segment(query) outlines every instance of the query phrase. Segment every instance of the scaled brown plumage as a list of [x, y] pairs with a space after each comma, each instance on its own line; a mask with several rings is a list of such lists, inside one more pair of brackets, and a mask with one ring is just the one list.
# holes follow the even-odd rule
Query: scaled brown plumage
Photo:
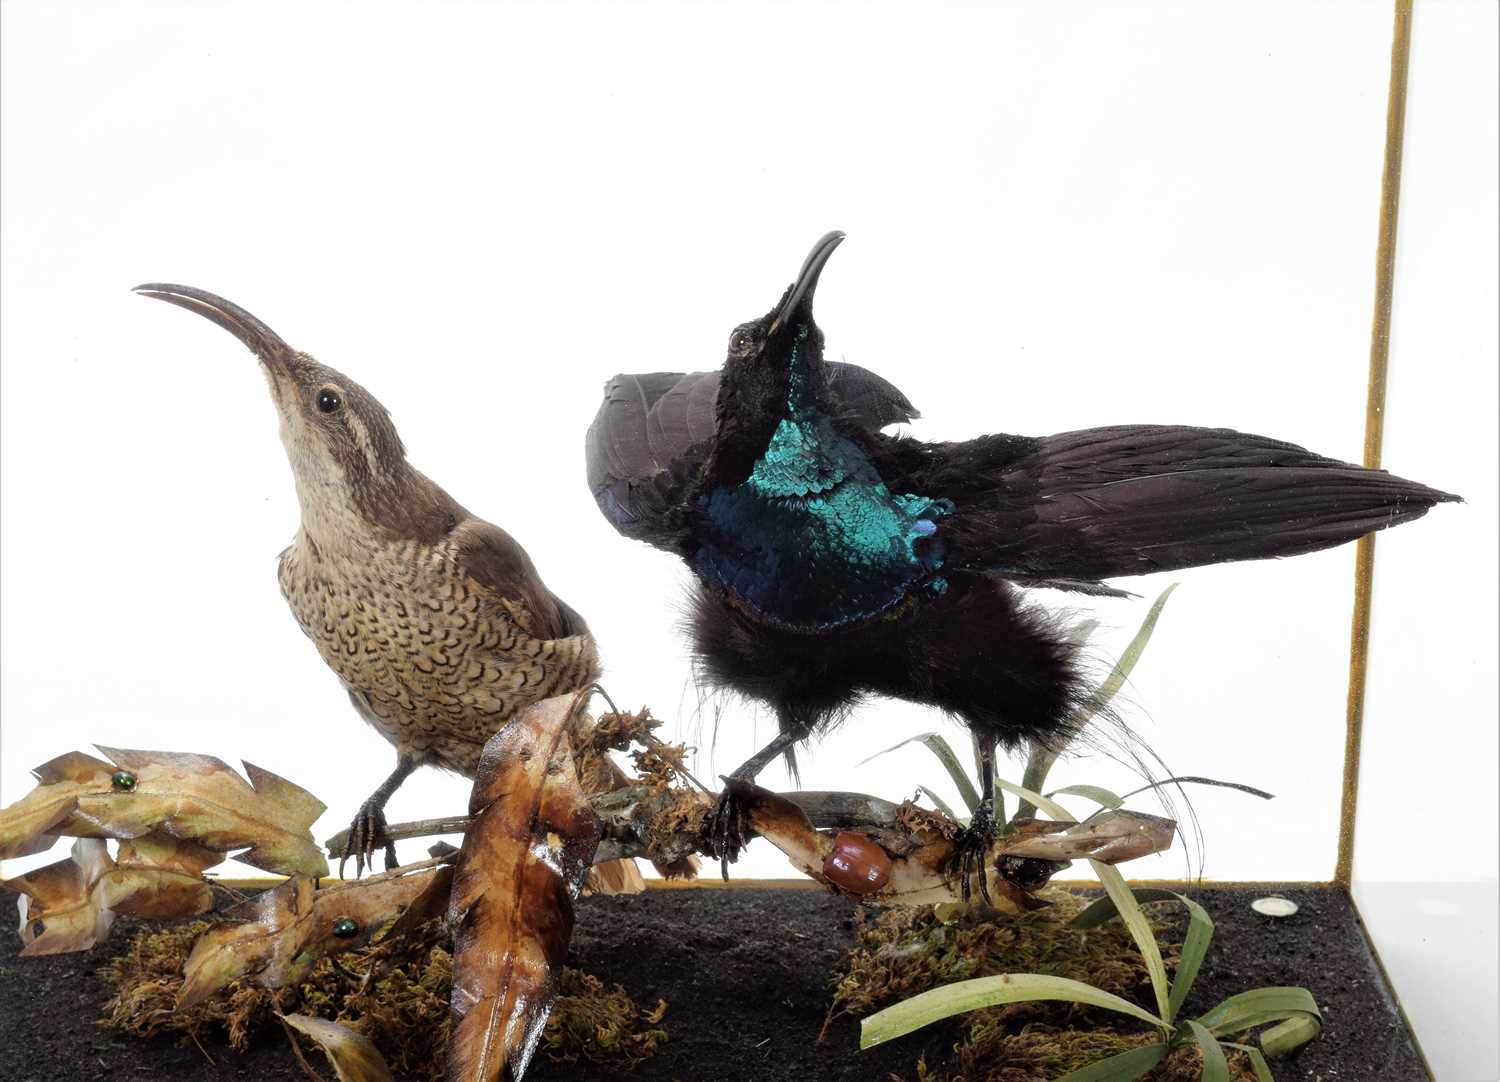
[[[483, 746], [510, 718], [534, 702], [587, 687], [599, 676], [598, 653], [582, 618], [546, 587], [524, 549], [501, 529], [470, 514], [445, 491], [406, 462], [404, 447], [385, 408], [360, 385], [293, 348], [247, 311], [206, 291], [180, 285], [147, 284], [136, 291], [199, 313], [234, 334], [258, 356], [268, 379], [302, 510], [300, 528], [279, 562], [279, 582], [296, 620], [346, 687], [356, 710], [397, 749], [398, 765], [355, 816], [344, 855], [361, 871], [367, 858], [383, 840], [385, 803], [412, 770], [428, 762], [473, 778]], [[394, 846], [384, 840], [388, 867], [395, 864]]]

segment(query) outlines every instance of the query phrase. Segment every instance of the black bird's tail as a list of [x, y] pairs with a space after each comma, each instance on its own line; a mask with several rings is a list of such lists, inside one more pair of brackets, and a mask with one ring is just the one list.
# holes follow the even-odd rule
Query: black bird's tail
[[1419, 518], [1437, 503], [1457, 501], [1459, 497], [1391, 474], [1326, 458], [1289, 443], [1227, 430], [1171, 426], [1116, 426], [1032, 439], [999, 436], [934, 447], [912, 479], [913, 491], [936, 492], [954, 499], [957, 511], [943, 529], [958, 566], [998, 572], [1016, 580], [1072, 580], [1080, 583], [1216, 563], [1295, 555], [1345, 543], [1367, 533]]

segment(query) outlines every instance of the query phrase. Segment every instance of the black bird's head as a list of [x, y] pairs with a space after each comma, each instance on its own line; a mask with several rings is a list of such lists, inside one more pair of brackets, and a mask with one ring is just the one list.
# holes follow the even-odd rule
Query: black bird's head
[[775, 307], [759, 318], [740, 325], [733, 330], [720, 380], [716, 410], [717, 428], [716, 453], [711, 468], [719, 478], [732, 479], [747, 475], [780, 420], [792, 411], [794, 397], [813, 409], [826, 404], [826, 387], [822, 364], [824, 338], [813, 317], [814, 292], [825, 264], [846, 235], [834, 230], [821, 238], [808, 255], [795, 281], [787, 288]]
[[259, 359], [280, 417], [280, 432], [294, 475], [304, 515], [352, 508], [371, 521], [384, 524], [398, 508], [415, 472], [406, 462], [404, 447], [387, 410], [365, 389], [341, 373], [288, 346], [281, 337], [245, 309], [207, 291], [176, 284], [152, 283], [134, 287], [137, 293], [182, 307], [218, 324], [245, 344]]

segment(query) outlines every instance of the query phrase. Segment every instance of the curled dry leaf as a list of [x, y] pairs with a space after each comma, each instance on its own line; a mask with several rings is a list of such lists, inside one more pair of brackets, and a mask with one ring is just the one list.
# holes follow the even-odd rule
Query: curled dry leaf
[[274, 989], [303, 979], [322, 957], [364, 945], [393, 918], [427, 894], [435, 880], [449, 876], [447, 867], [425, 867], [397, 870], [357, 881], [340, 882], [319, 891], [309, 876], [296, 875], [256, 898], [254, 919], [213, 928], [198, 939], [184, 966], [185, 981], [178, 996], [178, 1008], [193, 1006], [238, 977]]
[[[1043, 823], [997, 839], [984, 863], [992, 900], [1001, 911], [1020, 912], [1036, 905], [1028, 893], [996, 872], [1001, 857], [1018, 856], [1060, 861], [1103, 853], [1110, 864], [1167, 848], [1171, 844], [1175, 825], [1169, 820], [1128, 812], [1114, 812], [1093, 820], [1088, 833], [1066, 834], [1076, 823]], [[887, 849], [892, 867], [882, 889], [860, 895], [861, 900], [883, 905], [925, 905], [960, 899], [961, 884], [952, 871], [954, 841], [938, 829], [921, 829], [908, 838], [898, 854]], [[838, 889], [823, 870], [835, 847], [835, 836], [814, 830], [805, 812], [788, 798], [746, 783], [732, 782], [749, 805], [752, 828], [788, 856], [792, 863], [811, 878]]]
[[289, 1026], [313, 1040], [324, 1053], [333, 1067], [340, 1082], [396, 1082], [386, 1062], [369, 1038], [341, 1024], [323, 1019], [296, 1014], [277, 1016]]
[[202, 871], [221, 860], [221, 855], [167, 835], [156, 833], [121, 842], [118, 860], [110, 860], [104, 839], [78, 838], [70, 858], [5, 882], [5, 887], [21, 892], [23, 955], [35, 955], [87, 950], [104, 937], [117, 913], [163, 919], [193, 916], [210, 909], [213, 901], [210, 885], [202, 878]]
[[449, 918], [455, 941], [452, 999], [453, 1030], [449, 1040], [448, 1082], [520, 1080], [535, 1049], [556, 996], [559, 977], [573, 926], [573, 906], [591, 862], [603, 828], [581, 789], [568, 738], [569, 721], [582, 700], [581, 695], [540, 701], [510, 722], [486, 744], [469, 806], [475, 819], [466, 836], [456, 873]]
[[107, 935], [116, 914], [102, 904], [96, 885], [113, 866], [104, 840], [79, 838], [75, 843], [70, 857], [4, 882], [5, 888], [21, 893], [18, 905], [23, 957], [87, 950]]
[[634, 894], [642, 893], [646, 889], [644, 879], [634, 859], [622, 858], [595, 865], [588, 872], [585, 887], [586, 894], [609, 895]]
[[204, 871], [223, 860], [223, 855], [186, 840], [161, 833], [151, 833], [140, 837], [120, 841], [114, 867], [101, 877], [98, 886], [102, 904], [112, 911], [144, 918], [165, 919], [193, 916], [209, 911], [213, 904], [212, 889], [203, 876]]
[[16, 803], [0, 811], [0, 859], [20, 855], [42, 835], [59, 834], [79, 837], [134, 839], [158, 830], [220, 853], [250, 847], [239, 859], [268, 871], [284, 874], [328, 875], [327, 863], [308, 830], [325, 806], [304, 789], [246, 762], [249, 782], [217, 758], [192, 754], [100, 748], [113, 763], [73, 751], [34, 769], [38, 787]]
[[1113, 865], [1169, 849], [1175, 837], [1176, 824], [1173, 820], [1138, 812], [1115, 809], [1104, 811], [1080, 824], [1021, 819], [1016, 825], [1017, 833], [1005, 839], [1004, 855], [1059, 861], [1086, 858]]

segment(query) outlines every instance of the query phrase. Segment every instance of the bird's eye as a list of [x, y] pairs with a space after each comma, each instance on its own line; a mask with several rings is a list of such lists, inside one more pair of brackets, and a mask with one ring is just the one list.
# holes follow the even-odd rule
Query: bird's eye
[[341, 407], [342, 401], [338, 393], [332, 389], [326, 388], [318, 393], [316, 400], [317, 409], [326, 414], [333, 413]]

